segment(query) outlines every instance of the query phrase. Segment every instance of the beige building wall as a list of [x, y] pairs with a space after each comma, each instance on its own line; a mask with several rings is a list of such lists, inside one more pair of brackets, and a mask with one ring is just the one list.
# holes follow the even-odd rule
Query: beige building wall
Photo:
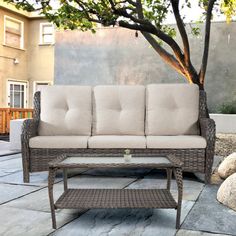
[[[34, 17], [30, 17], [27, 13], [23, 14], [20, 10], [20, 14], [16, 13], [16, 9], [12, 10], [8, 10], [0, 5], [0, 107], [8, 107], [7, 90], [7, 81], [12, 80], [20, 82], [22, 81], [26, 81], [28, 85], [27, 92], [27, 103], [26, 107], [31, 108], [33, 103], [32, 99], [34, 91], [34, 86], [35, 82], [44, 81], [53, 83], [54, 71], [54, 45], [40, 45], [40, 23], [47, 22], [44, 18]], [[4, 45], [4, 14], [18, 20], [22, 21], [24, 24], [24, 48], [22, 49], [14, 48]], [[13, 58], [17, 58], [20, 64], [14, 64]], [[13, 59], [2, 58], [7, 57], [11, 58]]]
[[[0, 107], [8, 107], [7, 100], [7, 81], [10, 80], [24, 81], [28, 81], [27, 68], [28, 45], [28, 41], [29, 31], [28, 32], [29, 25], [29, 21], [26, 17], [13, 13], [10, 11], [0, 8], [0, 64]], [[12, 17], [23, 22], [24, 24], [24, 49], [18, 49], [7, 46], [4, 45], [4, 15]], [[14, 64], [12, 59], [3, 58], [4, 57], [17, 58], [20, 64]]]
[[28, 73], [29, 87], [30, 95], [29, 93], [30, 106], [32, 106], [33, 96], [35, 84], [37, 82], [49, 82], [53, 83], [54, 73], [54, 44], [48, 45], [49, 44], [42, 45], [44, 44], [40, 44], [40, 24], [42, 23], [46, 23], [48, 22], [44, 19], [34, 19], [30, 21], [29, 26], [29, 38], [30, 38], [28, 46], [28, 51], [30, 52], [28, 56]]

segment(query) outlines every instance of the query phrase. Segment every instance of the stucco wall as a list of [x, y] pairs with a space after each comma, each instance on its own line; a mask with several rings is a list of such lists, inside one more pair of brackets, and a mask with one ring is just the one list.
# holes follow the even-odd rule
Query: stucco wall
[[[15, 65], [12, 59], [8, 59], [0, 57], [0, 107], [6, 107], [7, 105], [7, 101], [6, 88], [7, 80], [27, 81], [27, 59], [28, 51], [26, 50], [28, 45], [28, 26], [29, 22], [28, 22], [27, 18], [15, 14], [9, 11], [0, 8], [0, 55], [18, 59], [20, 63]], [[4, 41], [4, 32], [3, 28], [4, 22], [4, 15], [6, 15], [14, 18], [23, 22], [24, 22], [24, 49], [17, 49], [6, 46], [3, 45]]]
[[[40, 45], [40, 23], [47, 22], [46, 20], [41, 17], [33, 18], [28, 18], [22, 14], [18, 14], [12, 11], [0, 7], [0, 28], [0, 96], [0, 107], [7, 107], [7, 81], [10, 80], [18, 81], [23, 81], [28, 83], [27, 96], [27, 107], [32, 107], [33, 104], [34, 82], [43, 81], [47, 81], [53, 82], [54, 74], [54, 45]], [[23, 22], [24, 22], [24, 46], [23, 50], [3, 45], [4, 41], [4, 15], [12, 17]], [[2, 58], [4, 57], [17, 58], [20, 64], [14, 64], [12, 59]]]
[[[160, 83], [170, 83], [185, 82], [185, 79], [163, 62], [142, 36], [141, 33], [136, 39], [134, 31], [118, 28], [109, 28], [105, 29], [98, 29], [96, 35], [89, 32], [72, 31], [56, 32], [55, 62], [55, 73], [54, 84], [77, 84], [86, 85], [109, 84], [137, 84]], [[211, 111], [216, 111], [220, 104], [227, 101], [236, 100], [236, 22], [230, 24], [222, 23], [212, 23], [212, 33], [208, 68], [206, 78], [206, 90], [208, 94], [208, 103]], [[196, 37], [190, 36], [191, 52], [192, 60], [197, 69], [200, 67], [203, 45], [203, 36]]]
[[29, 53], [28, 58], [28, 66], [27, 64], [28, 71], [29, 89], [30, 93], [29, 94], [30, 106], [32, 106], [33, 97], [34, 89], [34, 82], [42, 81], [48, 81], [53, 82], [54, 74], [54, 45], [40, 45], [40, 23], [48, 22], [46, 20], [42, 19], [32, 19], [29, 24], [29, 36], [30, 40], [28, 46]]

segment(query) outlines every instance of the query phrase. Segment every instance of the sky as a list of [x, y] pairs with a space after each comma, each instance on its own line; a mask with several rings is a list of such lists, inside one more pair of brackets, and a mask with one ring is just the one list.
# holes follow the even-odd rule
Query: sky
[[[198, 0], [192, 0], [191, 3], [192, 8], [188, 8], [186, 7], [185, 9], [181, 10], [181, 16], [185, 15], [185, 22], [198, 21], [200, 20], [199, 16], [201, 16], [203, 12], [203, 9], [198, 6]], [[225, 21], [226, 19], [226, 17], [222, 14], [218, 15], [214, 14], [212, 21]], [[167, 19], [167, 23], [176, 23], [175, 20], [174, 15], [172, 14], [170, 14]], [[186, 1], [184, 0], [180, 0], [180, 5]]]

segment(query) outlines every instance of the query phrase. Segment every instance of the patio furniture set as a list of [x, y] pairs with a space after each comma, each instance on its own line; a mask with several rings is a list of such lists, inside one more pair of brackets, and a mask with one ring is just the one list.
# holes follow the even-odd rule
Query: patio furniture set
[[[180, 223], [180, 213], [182, 197], [182, 171], [205, 173], [205, 182], [209, 183], [213, 161], [215, 140], [215, 124], [213, 120], [208, 118], [205, 91], [199, 91], [198, 86], [186, 84], [154, 84], [145, 86], [138, 85], [132, 86], [97, 86], [93, 87], [87, 86], [47, 86], [40, 92], [36, 92], [34, 103], [34, 119], [24, 120], [22, 134], [22, 154], [24, 178], [24, 182], [29, 182], [30, 172], [49, 171], [49, 193], [53, 224], [54, 229], [56, 227], [55, 214], [55, 209], [63, 208], [177, 208], [176, 228]], [[160, 190], [152, 189], [146, 190], [114, 189], [110, 190], [86, 189], [67, 189], [67, 169], [80, 167], [99, 168], [107, 167], [112, 168], [154, 168], [167, 169], [167, 188]], [[64, 193], [54, 204], [53, 193], [53, 180], [57, 169], [64, 169]], [[179, 191], [177, 203], [173, 198], [170, 192], [170, 180], [173, 170]], [[125, 162], [122, 156], [127, 147], [134, 157], [130, 162]]]

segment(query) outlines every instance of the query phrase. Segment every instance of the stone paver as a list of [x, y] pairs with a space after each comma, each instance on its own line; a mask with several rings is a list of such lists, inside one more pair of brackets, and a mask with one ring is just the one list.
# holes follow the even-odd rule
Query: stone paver
[[[21, 171], [14, 173], [6, 176], [0, 177], [0, 183], [8, 183], [22, 185], [40, 186], [44, 187], [47, 186], [48, 182], [48, 172], [38, 172], [30, 174], [30, 183], [24, 183], [23, 180], [23, 172]], [[56, 178], [56, 182], [57, 182], [62, 180], [61, 176], [60, 176]]]
[[13, 154], [18, 153], [20, 152], [18, 151], [14, 151], [10, 150], [10, 143], [5, 141], [0, 140], [0, 156], [4, 156]]
[[4, 156], [0, 156], [0, 162], [3, 161], [4, 161], [17, 158], [21, 158], [22, 157], [20, 153], [19, 154], [15, 154]]
[[[20, 209], [10, 207], [0, 206], [0, 235], [9, 236], [44, 236], [54, 231], [51, 225], [51, 217], [50, 213]], [[78, 215], [67, 214], [63, 214], [59, 213], [61, 214], [57, 214], [57, 222], [59, 227], [69, 222], [74, 219]]]
[[[223, 157], [221, 156], [214, 156], [214, 158], [212, 170], [213, 175], [211, 179], [211, 183], [214, 184], [218, 184], [219, 180], [216, 175], [217, 174], [217, 170], [218, 166], [223, 159]], [[195, 176], [200, 180], [204, 182], [205, 180], [205, 175], [201, 173], [195, 173]]]
[[0, 169], [12, 170], [12, 172], [14, 171], [18, 171], [22, 170], [22, 162], [21, 158], [10, 158], [12, 159], [5, 160], [0, 162]]
[[[58, 230], [51, 235], [64, 236], [72, 236], [77, 235], [80, 231], [80, 235], [95, 236], [109, 235], [110, 236], [134, 236], [138, 235], [147, 236], [174, 236], [176, 232], [175, 227], [176, 211], [172, 209], [154, 209], [156, 210], [148, 209], [106, 209], [102, 210], [90, 210], [81, 216], [77, 219]], [[189, 201], [184, 201], [183, 203], [182, 216], [183, 220], [187, 214], [193, 206], [193, 202]]]
[[[20, 184], [25, 185], [26, 185], [47, 186], [48, 180], [48, 173], [47, 171], [43, 172], [38, 172], [30, 173], [30, 183], [24, 183], [23, 180], [22, 163], [21, 154], [16, 155], [7, 156], [12, 158], [4, 158], [6, 159], [1, 161], [0, 162], [0, 183]], [[73, 176], [84, 172], [88, 170], [88, 169], [83, 168], [79, 169], [74, 169], [69, 172], [69, 176]], [[61, 181], [62, 179], [62, 172], [59, 171], [57, 174], [56, 182]], [[1, 156], [0, 159], [1, 160]]]
[[27, 186], [12, 185], [8, 184], [0, 184], [0, 204], [2, 204], [9, 201], [13, 199], [15, 199], [19, 198], [19, 197], [30, 193], [35, 191], [39, 189], [39, 187]]
[[137, 169], [131, 168], [127, 169], [121, 168], [114, 168], [116, 169], [108, 168], [98, 168], [94, 169], [91, 169], [86, 172], [85, 173], [85, 174], [95, 176], [102, 176], [119, 177], [126, 177], [124, 176], [133, 177], [142, 177], [147, 174], [150, 173], [151, 170], [149, 169], [142, 168]]
[[22, 162], [20, 158], [12, 158], [14, 159], [5, 160], [0, 162], [0, 176], [2, 176], [17, 172], [21, 171], [22, 169]]
[[[183, 200], [187, 200], [196, 201], [204, 186], [204, 184], [199, 182], [188, 180], [184, 180], [183, 185], [184, 186], [183, 191]], [[162, 188], [166, 188], [166, 179], [161, 179], [157, 177], [157, 179], [150, 178], [152, 179], [146, 178], [142, 179], [135, 182], [127, 187], [127, 188], [140, 189], [154, 188], [155, 189]], [[176, 181], [174, 180], [175, 179], [171, 180], [171, 191], [174, 197], [177, 199], [178, 192], [177, 189]]]
[[[93, 178], [95, 177], [73, 177], [75, 178], [70, 178], [68, 181], [68, 187], [75, 188], [123, 188], [136, 179], [128, 178], [117, 178], [99, 177]], [[48, 198], [48, 190], [49, 189], [45, 188], [36, 192], [8, 203], [7, 206], [11, 206], [17, 208], [50, 212], [50, 208]], [[59, 183], [54, 185], [54, 200], [55, 200], [60, 196], [63, 191], [63, 183], [61, 182]], [[65, 211], [64, 209], [63, 212]]]
[[[23, 185], [28, 185], [46, 187], [48, 184], [48, 173], [47, 171], [43, 172], [35, 172], [30, 174], [30, 183], [24, 183], [23, 180], [23, 173], [24, 172], [20, 171], [19, 172], [11, 174], [6, 176], [0, 177], [0, 183], [7, 183]], [[85, 169], [76, 169], [68, 174], [68, 176], [79, 174], [87, 170]], [[58, 172], [56, 176], [56, 178], [55, 182], [63, 181], [62, 180], [62, 173], [60, 172]]]
[[219, 164], [221, 163], [224, 158], [221, 156], [214, 156], [213, 167], [213, 169], [212, 167], [213, 171], [217, 168], [218, 168]]
[[236, 212], [224, 206], [217, 201], [216, 198], [217, 191], [219, 186], [213, 185], [207, 185], [202, 192], [202, 193], [198, 200], [189, 214], [185, 220], [182, 228], [185, 229], [199, 231], [203, 231], [221, 234], [225, 234], [236, 235]]
[[204, 232], [198, 231], [182, 230], [182, 229], [178, 231], [176, 235], [177, 236], [228, 236], [230, 235], [222, 234], [215, 234]]
[[[235, 225], [236, 219], [236, 213], [224, 207], [215, 200], [217, 188], [217, 186], [206, 186], [192, 175], [184, 174], [184, 190], [182, 216], [182, 224], [181, 229], [176, 233], [175, 227], [176, 211], [172, 209], [96, 209], [89, 210], [69, 209], [56, 211], [58, 228], [55, 232], [52, 228], [50, 211], [48, 197], [47, 181], [48, 176], [48, 172], [39, 172], [31, 174], [31, 180], [29, 184], [23, 183], [21, 158], [21, 154], [0, 157], [0, 205], [0, 235], [8, 236], [57, 235], [64, 235], [68, 236], [73, 235], [103, 236], [107, 235], [112, 236], [155, 236], [188, 236], [207, 236], [220, 235], [214, 233], [221, 233], [221, 236], [229, 235], [236, 231]], [[68, 176], [75, 176], [69, 179], [69, 187], [80, 188], [166, 188], [166, 175], [164, 171], [145, 169], [92, 169], [88, 170], [84, 169], [78, 169], [70, 172]], [[63, 190], [62, 175], [60, 171], [57, 175], [54, 191], [55, 201]], [[172, 178], [171, 190], [175, 198], [177, 197], [177, 186], [174, 178]], [[215, 158], [215, 166], [220, 160], [220, 158]]]

